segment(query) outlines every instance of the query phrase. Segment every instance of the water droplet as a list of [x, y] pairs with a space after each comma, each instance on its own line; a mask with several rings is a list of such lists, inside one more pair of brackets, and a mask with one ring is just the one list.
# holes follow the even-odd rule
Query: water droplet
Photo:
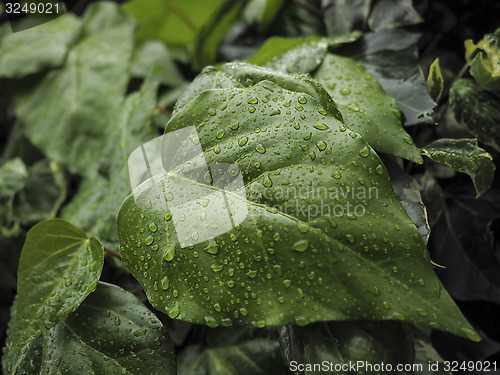
[[326, 142], [325, 142], [321, 140], [316, 143], [317, 148], [321, 151], [325, 150], [327, 146]]
[[146, 246], [147, 245], [151, 245], [154, 241], [154, 240], [152, 236], [148, 236], [145, 241]]
[[254, 113], [256, 109], [254, 108], [256, 107], [250, 106], [248, 110], [250, 113]]
[[340, 94], [346, 96], [344, 95], [349, 95], [351, 92], [352, 91], [348, 88], [343, 88], [339, 90]]
[[151, 232], [155, 232], [157, 231], [157, 227], [155, 223], [151, 222], [153, 223], [151, 223], [148, 225], [149, 229]]
[[418, 308], [416, 310], [418, 314], [422, 316], [426, 316], [428, 315], [428, 311], [424, 309]]
[[298, 102], [302, 104], [308, 103], [307, 102], [307, 98], [303, 96], [301, 96], [298, 98]]
[[370, 151], [369, 147], [367, 146], [363, 148], [359, 153], [359, 155], [363, 157], [367, 157], [369, 155]]
[[258, 98], [254, 97], [250, 97], [252, 98], [249, 98], [247, 103], [250, 104], [257, 104], [258, 102]]
[[212, 263], [211, 268], [214, 272], [219, 272], [223, 269], [223, 265], [221, 264], [213, 264]]
[[356, 242], [355, 241], [354, 237], [350, 234], [346, 234], [345, 236], [348, 241], [352, 243]]
[[176, 303], [174, 307], [166, 314], [172, 319], [176, 318], [180, 313], [180, 310], [178, 306], [178, 303]]
[[347, 104], [347, 108], [355, 112], [359, 112], [360, 110], [360, 106], [356, 103], [352, 103], [348, 105]]
[[255, 277], [257, 274], [257, 270], [251, 270], [247, 272], [247, 276], [249, 276], [251, 278], [255, 278]]
[[248, 141], [248, 137], [244, 136], [244, 137], [239, 138], [238, 143], [239, 146], [241, 147], [245, 145]]
[[121, 324], [121, 321], [119, 317], [115, 317], [114, 322], [115, 325], [118, 326]]
[[414, 143], [411, 137], [409, 136], [410, 135], [406, 136], [403, 138], [406, 143], [408, 144], [412, 144]]
[[270, 112], [270, 116], [280, 115], [281, 113], [279, 109], [275, 109]]
[[225, 130], [219, 130], [216, 135], [216, 138], [219, 139], [223, 138], [223, 137], [225, 134]]
[[340, 179], [341, 177], [341, 176], [340, 172], [336, 171], [338, 172], [334, 172], [332, 175], [332, 177], [336, 179]]
[[273, 238], [275, 241], [279, 241], [280, 239], [280, 234], [277, 232], [276, 232], [273, 237]]
[[283, 285], [287, 288], [291, 285], [292, 281], [287, 279], [283, 281]]
[[216, 311], [219, 312], [221, 311], [221, 307], [219, 303], [215, 303], [214, 306], [213, 306]]
[[376, 173], [380, 175], [382, 174], [384, 169], [382, 165], [378, 165], [376, 168]]
[[212, 116], [215, 116], [216, 114], [216, 110], [212, 108], [209, 110], [209, 114]]
[[165, 261], [172, 261], [175, 255], [175, 246], [174, 244], [170, 244], [167, 249], [163, 258], [164, 258]]
[[169, 281], [167, 276], [165, 276], [161, 281], [161, 287], [163, 290], [167, 290], [169, 287]]
[[297, 251], [301, 252], [305, 251], [308, 247], [309, 246], [309, 242], [306, 240], [300, 240], [293, 244], [292, 249]]
[[308, 224], [302, 222], [298, 224], [298, 228], [301, 233], [307, 233], [309, 231], [310, 227]]
[[379, 291], [378, 287], [374, 286], [372, 289], [372, 294], [376, 296], [379, 296], [380, 294], [380, 289]]
[[266, 149], [260, 144], [256, 147], [256, 151], [260, 153], [260, 154], [264, 154], [266, 151]]
[[41, 317], [44, 311], [44, 307], [42, 306], [36, 313], [34, 317], [36, 318], [34, 319], [37, 319]]
[[[323, 123], [321, 124], [317, 124], [313, 125], [313, 127], [319, 130], [325, 130], [330, 128], [325, 124]], [[326, 115], [326, 112], [325, 113]]]

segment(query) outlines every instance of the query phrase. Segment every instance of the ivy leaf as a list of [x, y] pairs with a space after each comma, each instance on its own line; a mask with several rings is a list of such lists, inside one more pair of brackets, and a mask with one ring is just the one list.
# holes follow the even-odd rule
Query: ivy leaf
[[13, 158], [0, 167], [0, 205], [1, 209], [0, 218], [0, 228], [3, 234], [12, 223], [13, 217], [13, 206], [14, 196], [25, 187], [28, 179], [28, 173], [25, 165], [20, 158]]
[[322, 0], [322, 11], [324, 15], [324, 23], [325, 23], [328, 35], [337, 35], [346, 34], [354, 30], [363, 30], [365, 29], [371, 6], [371, 0], [357, 0], [346, 2], [340, 2], [333, 0]]
[[74, 173], [84, 176], [94, 175], [104, 161], [103, 157], [113, 134], [108, 134], [109, 124], [115, 121], [116, 114], [119, 110], [128, 81], [128, 73], [133, 41], [132, 37], [135, 25], [131, 18], [119, 10], [116, 4], [109, 2], [99, 2], [88, 7], [84, 15], [81, 36], [77, 43], [69, 52], [65, 66], [46, 74], [33, 90], [15, 97], [15, 113], [25, 129], [26, 136], [51, 159]]
[[421, 163], [421, 157], [411, 138], [404, 130], [401, 123], [401, 114], [395, 100], [386, 94], [380, 85], [374, 78], [361, 64], [350, 58], [332, 54], [328, 54], [314, 76], [327, 90], [337, 105], [347, 126], [361, 135], [375, 150], [398, 156]]
[[457, 121], [465, 125], [468, 131], [478, 139], [479, 141], [492, 147], [496, 150], [500, 152], [500, 98], [494, 94], [480, 88], [477, 83], [469, 79], [461, 79], [454, 82], [450, 90], [450, 105]]
[[217, 60], [218, 47], [224, 38], [227, 32], [239, 16], [243, 7], [243, 3], [239, 1], [228, 0], [224, 0], [203, 26], [199, 28], [196, 34], [193, 64], [196, 70], [201, 70], [204, 66], [215, 63]]
[[384, 29], [417, 24], [423, 21], [423, 19], [413, 6], [413, 0], [377, 0], [374, 4], [371, 10], [368, 22], [371, 30], [378, 31]]
[[418, 64], [417, 53], [417, 43], [419, 35], [399, 29], [388, 29], [373, 33], [367, 33], [355, 43], [347, 45], [335, 52], [353, 58], [365, 66], [368, 72], [372, 73], [388, 95], [395, 98], [405, 117], [405, 125], [411, 125], [422, 123], [434, 123], [431, 114], [436, 104], [430, 96], [421, 70]]
[[21, 78], [31, 74], [37, 73], [46, 69], [59, 67], [63, 65], [69, 50], [79, 37], [81, 30], [81, 21], [75, 16], [69, 13], [51, 21], [30, 29], [10, 34], [4, 37], [0, 44], [0, 77], [11, 78]]
[[[343, 371], [332, 371], [328, 364], [331, 363], [335, 365], [367, 363], [373, 365], [382, 363], [394, 366], [401, 363], [413, 363], [415, 353], [414, 349], [413, 338], [409, 329], [408, 325], [398, 322], [326, 322], [310, 325], [306, 327], [284, 326], [280, 328], [280, 345], [283, 355], [287, 362], [305, 364], [305, 371], [299, 371], [292, 366], [290, 367], [294, 375], [304, 375], [319, 374], [329, 371], [336, 374], [343, 374]], [[364, 367], [357, 367], [357, 374], [370, 374], [373, 373]], [[312, 364], [323, 364], [326, 363], [327, 368], [316, 369]]]
[[127, 159], [132, 150], [155, 136], [155, 130], [152, 124], [152, 112], [156, 104], [156, 93], [159, 82], [153, 78], [147, 78], [143, 84], [140, 91], [130, 94], [126, 99], [118, 118], [111, 128], [114, 129], [113, 139], [109, 141], [107, 148], [108, 154], [106, 158], [110, 165], [108, 177], [99, 175], [91, 179], [85, 179], [79, 188], [78, 192], [69, 204], [64, 207], [62, 217], [74, 223], [88, 233], [98, 237], [107, 244], [114, 247], [118, 241], [116, 225], [116, 214], [123, 200], [130, 192], [130, 181], [127, 166]]
[[476, 139], [438, 139], [421, 149], [422, 154], [437, 162], [445, 164], [459, 172], [468, 174], [471, 178], [474, 184], [478, 197], [489, 189], [493, 181], [495, 166], [492, 161], [491, 155], [478, 146]]
[[10, 372], [14, 373], [26, 361], [26, 350], [30, 344], [68, 315], [77, 309], [86, 297], [95, 290], [103, 265], [103, 248], [97, 239], [87, 237], [84, 232], [64, 220], [58, 219], [50, 219], [35, 225], [28, 233], [21, 255], [18, 274], [18, 289], [14, 321], [11, 331], [7, 364]]
[[19, 363], [19, 367], [15, 368], [10, 360], [13, 353], [12, 338], [19, 314], [20, 301], [15, 302], [12, 311], [13, 318], [9, 325], [9, 336], [3, 359], [4, 373], [54, 373], [58, 371], [69, 373], [96, 373], [106, 375], [119, 373], [164, 374], [171, 375], [176, 374], [173, 346], [159, 320], [133, 295], [114, 285], [100, 282], [95, 292], [89, 295], [78, 309], [30, 343], [26, 352], [20, 356], [25, 360]]
[[[152, 305], [174, 318], [211, 326], [239, 324], [262, 326], [295, 323], [302, 325], [321, 320], [398, 319], [429, 325], [472, 338], [478, 339], [444, 290], [439, 288], [422, 238], [394, 194], [385, 168], [375, 152], [357, 133], [352, 132], [321, 105], [318, 97], [286, 89], [270, 81], [264, 80], [247, 87], [207, 90], [176, 112], [167, 125], [162, 158], [165, 170], [158, 170], [125, 200], [117, 217], [122, 259], [143, 287]], [[247, 71], [249, 80], [258, 78]]]
[[439, 58], [436, 58], [430, 66], [429, 71], [428, 77], [426, 82], [428, 90], [433, 100], [437, 103], [441, 97], [443, 91], [444, 83], [443, 77], [441, 71], [439, 63]]
[[474, 44], [472, 40], [465, 40], [465, 47], [466, 50], [465, 55], [466, 59], [470, 66], [470, 73], [483, 89], [495, 92], [500, 92], [500, 27], [494, 33], [485, 35], [477, 44]]
[[236, 375], [252, 375], [269, 374], [284, 375], [288, 373], [287, 369], [282, 361], [281, 357], [276, 329], [256, 329], [252, 327], [241, 327], [237, 329], [227, 328], [220, 328], [209, 332], [207, 339], [209, 346], [205, 348], [201, 346], [189, 346], [181, 352], [178, 361], [178, 375], [187, 375], [204, 374], [209, 375], [229, 374]]

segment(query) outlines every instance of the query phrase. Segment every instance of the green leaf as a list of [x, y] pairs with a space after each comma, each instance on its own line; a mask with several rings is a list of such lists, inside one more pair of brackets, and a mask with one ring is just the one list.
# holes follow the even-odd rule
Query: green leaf
[[28, 233], [21, 255], [18, 273], [18, 291], [11, 333], [9, 337], [9, 353], [6, 361], [10, 372], [14, 373], [26, 360], [25, 356], [26, 350], [34, 341], [68, 315], [77, 309], [86, 297], [95, 290], [103, 265], [103, 247], [96, 238], [88, 238], [82, 231], [66, 221], [58, 219], [50, 219], [35, 225]]
[[59, 209], [66, 198], [67, 189], [66, 186], [66, 178], [60, 166], [54, 162], [50, 162], [46, 159], [37, 162], [30, 167], [28, 171], [28, 178], [25, 189], [20, 192], [16, 198], [16, 203], [14, 209], [14, 214], [16, 221], [22, 224], [27, 225], [46, 219], [55, 217]]
[[441, 71], [439, 63], [439, 58], [436, 58], [430, 66], [428, 75], [426, 83], [427, 84], [427, 88], [433, 100], [437, 103], [441, 97], [443, 91], [444, 83], [443, 77]]
[[495, 92], [500, 92], [500, 27], [494, 33], [485, 35], [477, 44], [474, 44], [472, 40], [465, 40], [465, 57], [470, 66], [470, 72], [471, 74], [483, 89]]
[[412, 0], [379, 0], [374, 3], [368, 20], [368, 24], [371, 30], [378, 31], [383, 29], [392, 28], [417, 24], [423, 21], [423, 20], [419, 13], [414, 9]]
[[264, 33], [268, 28], [275, 18], [282, 7], [286, 0], [250, 0], [246, 6], [244, 10], [243, 17], [246, 22], [251, 25], [255, 25], [259, 33]]
[[450, 90], [450, 106], [457, 121], [465, 125], [468, 131], [478, 139], [479, 141], [492, 147], [496, 150], [500, 152], [500, 98], [486, 90], [482, 90], [476, 82], [466, 79], [461, 79], [454, 82]]
[[[250, 87], [207, 90], [177, 111], [167, 125], [162, 158], [165, 171], [158, 170], [126, 199], [117, 217], [122, 259], [143, 287], [153, 306], [171, 317], [212, 326], [237, 324], [261, 326], [293, 323], [302, 324], [323, 320], [382, 319], [402, 319], [431, 326], [476, 339], [476, 335], [439, 283], [432, 269], [424, 242], [393, 192], [386, 170], [377, 155], [362, 138], [329, 114], [314, 96], [286, 89], [265, 79]], [[227, 181], [221, 163], [229, 165], [227, 173], [232, 178]]]
[[366, 28], [366, 24], [370, 11], [372, 0], [355, 0], [347, 2], [339, 2], [335, 0], [322, 0], [322, 11], [324, 15], [324, 23], [325, 23], [328, 35], [337, 35], [346, 34], [354, 30], [363, 30]]
[[[387, 366], [391, 365], [395, 368], [398, 363], [413, 363], [415, 353], [413, 339], [408, 325], [398, 322], [378, 322], [327, 322], [310, 325], [306, 327], [284, 326], [280, 328], [280, 344], [283, 355], [290, 366], [293, 374], [302, 374], [306, 375], [323, 374], [327, 371], [334, 374], [344, 374], [348, 372], [331, 370], [330, 364], [339, 366], [353, 364], [357, 366], [355, 373], [362, 375], [375, 373], [367, 369], [366, 362], [373, 366], [383, 364]], [[296, 371], [292, 363], [299, 364], [305, 364], [305, 372]], [[313, 364], [326, 364], [326, 367], [315, 368]]]
[[493, 181], [495, 167], [491, 155], [477, 145], [477, 139], [439, 139], [432, 142], [425, 147], [421, 149], [422, 154], [437, 162], [445, 164], [459, 172], [468, 174], [471, 178], [474, 184], [476, 191], [478, 197], [489, 189]]
[[217, 62], [217, 54], [219, 45], [224, 38], [227, 32], [239, 16], [243, 7], [242, 1], [224, 0], [203, 26], [199, 28], [196, 34], [193, 64], [196, 70], [200, 70], [205, 66]]
[[153, 138], [157, 135], [152, 124], [152, 112], [156, 104], [156, 93], [159, 82], [155, 79], [149, 78], [143, 84], [140, 91], [130, 94], [125, 101], [118, 118], [111, 128], [115, 131], [108, 143], [106, 160], [110, 163], [108, 178], [100, 175], [93, 178], [84, 179], [77, 193], [70, 203], [63, 208], [62, 217], [74, 223], [88, 233], [97, 237], [110, 246], [116, 246], [118, 239], [116, 225], [116, 214], [124, 198], [131, 192], [127, 163], [130, 152], [143, 143]]
[[71, 14], [66, 14], [42, 25], [20, 32], [13, 33], [2, 39], [0, 46], [0, 77], [13, 78], [21, 78], [31, 74], [40, 72], [46, 69], [59, 67], [63, 65], [69, 50], [79, 37], [81, 30], [81, 22], [78, 18]]
[[[114, 285], [100, 282], [95, 292], [89, 295], [76, 311], [34, 340], [28, 347], [26, 352], [22, 354], [23, 362], [19, 363], [16, 373], [45, 373], [96, 374], [111, 375], [119, 373], [128, 374], [140, 373], [146, 375], [166, 374], [171, 375], [176, 374], [173, 346], [159, 320], [133, 295]], [[13, 319], [10, 323], [8, 342], [3, 359], [4, 373], [15, 374], [16, 370], [10, 361], [13, 348], [10, 341], [13, 334], [20, 302], [16, 301], [12, 311]]]
[[216, 11], [220, 5], [225, 0], [215, 0], [211, 1], [201, 0], [185, 0], [181, 1], [177, 0], [131, 0], [122, 5], [125, 11], [132, 15], [139, 25], [136, 36], [140, 40], [156, 39], [164, 42], [169, 45], [181, 45], [192, 44], [200, 27], [205, 24]]
[[0, 214], [0, 228], [2, 233], [11, 226], [13, 219], [13, 204], [15, 195], [24, 188], [28, 180], [28, 173], [25, 165], [20, 158], [13, 158], [1, 166], [0, 167], [0, 205], [1, 209]]
[[386, 93], [397, 100], [399, 106], [405, 117], [405, 125], [411, 125], [422, 123], [435, 123], [430, 115], [436, 105], [430, 96], [421, 70], [418, 64], [417, 55], [417, 43], [419, 35], [399, 29], [390, 29], [372, 33], [364, 34], [360, 40], [338, 51], [339, 53], [353, 58], [365, 66], [368, 72], [374, 75]]
[[172, 56], [167, 48], [163, 43], [156, 41], [147, 41], [145, 42], [139, 43], [134, 52], [131, 69], [131, 75], [135, 77], [145, 78], [153, 74], [157, 76], [161, 83], [174, 87], [184, 84], [183, 76], [177, 67]]
[[128, 81], [129, 62], [133, 43], [132, 36], [135, 25], [131, 18], [119, 10], [116, 4], [109, 2], [98, 2], [88, 7], [84, 16], [80, 40], [69, 52], [66, 63], [62, 68], [47, 73], [34, 89], [15, 97], [15, 113], [25, 128], [26, 136], [51, 159], [64, 166], [73, 173], [87, 176], [94, 174], [105, 161], [103, 157], [114, 135], [109, 126], [115, 119], [121, 105]]
[[401, 114], [395, 100], [386, 94], [380, 85], [374, 78], [361, 64], [350, 58], [331, 54], [327, 54], [320, 67], [314, 75], [315, 79], [319, 81], [327, 90], [337, 105], [347, 126], [361, 135], [375, 150], [409, 159], [419, 163], [423, 162], [419, 152], [412, 139], [404, 130], [401, 123]]
[[414, 327], [412, 331], [415, 341], [415, 364], [422, 364], [422, 371], [414, 371], [414, 375], [450, 375], [450, 372], [444, 371], [444, 360], [436, 351], [433, 347], [429, 337], [423, 333], [421, 329]]
[[186, 375], [204, 374], [209, 375], [254, 375], [267, 374], [284, 375], [288, 373], [287, 369], [282, 361], [279, 346], [276, 329], [256, 329], [252, 327], [241, 327], [237, 328], [221, 328], [209, 331], [207, 339], [209, 346], [205, 348], [201, 346], [189, 346], [181, 352], [178, 361], [178, 375]]

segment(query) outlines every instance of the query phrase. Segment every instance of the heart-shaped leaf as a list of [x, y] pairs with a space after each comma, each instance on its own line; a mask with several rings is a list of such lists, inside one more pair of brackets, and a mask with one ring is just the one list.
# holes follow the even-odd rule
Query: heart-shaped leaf
[[19, 263], [18, 280], [18, 290], [11, 332], [9, 339], [9, 353], [6, 360], [7, 367], [13, 372], [25, 362], [25, 353], [30, 344], [72, 312], [76, 310], [85, 298], [95, 289], [103, 267], [103, 248], [97, 239], [87, 237], [82, 231], [66, 221], [58, 219], [49, 219], [36, 225], [28, 232]]
[[[13, 367], [10, 359], [15, 349], [8, 341], [3, 361], [4, 373], [12, 374], [17, 373], [36, 374], [47, 373], [95, 374], [111, 375], [118, 374], [136, 374], [155, 375], [160, 373], [170, 375], [176, 374], [176, 369], [172, 344], [160, 321], [133, 295], [114, 285], [100, 282], [94, 293], [90, 294], [76, 311], [34, 340], [19, 355], [21, 360], [18, 367]], [[15, 332], [20, 305], [17, 299], [12, 308], [13, 319], [9, 325], [9, 341]]]
[[399, 319], [424, 324], [476, 339], [476, 335], [442, 287], [432, 269], [424, 242], [393, 192], [387, 172], [378, 156], [362, 137], [351, 131], [320, 104], [321, 97], [288, 90], [273, 82], [265, 80], [248, 87], [207, 90], [178, 110], [167, 125], [162, 158], [165, 170], [155, 172], [126, 199], [117, 217], [122, 259], [144, 288], [151, 304], [171, 317], [212, 326], [238, 324], [261, 326], [294, 323], [302, 325], [315, 321], [358, 319]]

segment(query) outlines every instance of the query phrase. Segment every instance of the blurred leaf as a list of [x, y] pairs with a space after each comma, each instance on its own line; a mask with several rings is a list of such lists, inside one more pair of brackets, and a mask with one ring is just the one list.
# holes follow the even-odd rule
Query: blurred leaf
[[210, 331], [207, 339], [209, 347], [189, 346], [182, 351], [178, 360], [178, 375], [258, 375], [263, 374], [286, 375], [288, 371], [281, 358], [276, 328], [258, 329], [251, 327], [240, 327], [236, 329], [230, 328], [220, 328]]
[[54, 162], [50, 162], [46, 159], [34, 163], [34, 166], [29, 167], [26, 187], [20, 192], [16, 198], [16, 203], [14, 209], [14, 215], [19, 223], [26, 225], [46, 219], [55, 217], [57, 212], [64, 201], [66, 197], [66, 179], [61, 167]]
[[173, 58], [170, 54], [167, 48], [163, 43], [156, 41], [144, 41], [146, 42], [139, 43], [134, 52], [132, 60], [131, 71], [131, 76], [136, 77], [144, 78], [153, 74], [156, 75], [160, 82], [168, 86], [175, 87], [184, 83], [184, 79], [181, 72], [177, 67]]
[[321, 0], [308, 0], [304, 1], [287, 1], [281, 9], [277, 16], [271, 24], [268, 30], [268, 34], [273, 35], [278, 35], [290, 37], [307, 37], [315, 35], [326, 35], [325, 26], [323, 22], [323, 15], [321, 12]]
[[441, 71], [439, 63], [439, 58], [436, 58], [431, 65], [429, 69], [429, 72], [426, 84], [427, 84], [427, 88], [433, 100], [437, 103], [439, 100], [443, 91], [444, 83], [443, 77]]
[[424, 205], [428, 214], [428, 220], [431, 227], [435, 225], [439, 219], [441, 215], [445, 205], [445, 200], [443, 192], [439, 184], [433, 176], [427, 171], [423, 175], [415, 176], [420, 185], [420, 191]]
[[63, 65], [69, 50], [79, 37], [81, 32], [81, 21], [72, 14], [68, 13], [51, 21], [30, 29], [10, 34], [3, 38], [0, 44], [0, 77], [15, 78], [21, 78], [31, 74], [40, 72], [46, 69], [59, 67]]
[[62, 217], [70, 221], [84, 230], [88, 233], [97, 237], [102, 241], [111, 246], [116, 246], [118, 242], [116, 223], [116, 213], [119, 209], [121, 204], [130, 192], [131, 188], [127, 164], [128, 157], [134, 149], [157, 135], [152, 124], [152, 112], [156, 104], [156, 93], [159, 82], [155, 79], [146, 79], [140, 91], [130, 94], [125, 101], [118, 118], [112, 127], [115, 133], [109, 141], [106, 158], [111, 166], [107, 177], [99, 176], [92, 179], [84, 179], [76, 195], [68, 205], [66, 205], [62, 213]]
[[243, 17], [246, 22], [251, 25], [256, 25], [257, 31], [263, 34], [274, 20], [283, 5], [288, 0], [250, 0], [246, 6], [244, 10]]
[[427, 214], [427, 212], [421, 197], [419, 185], [415, 179], [404, 171], [396, 162], [389, 158], [384, 158], [384, 162], [389, 174], [392, 187], [395, 193], [409, 217], [418, 230], [426, 244], [427, 244], [430, 233], [430, 229]]
[[[350, 58], [328, 53], [323, 62], [313, 77], [319, 81], [326, 89], [337, 105], [347, 126], [361, 135], [376, 151], [398, 156], [420, 163], [423, 161], [412, 139], [403, 128], [401, 122], [401, 115], [395, 100], [386, 94], [380, 85], [374, 78], [361, 64]], [[371, 100], [366, 100], [367, 96]]]
[[[418, 329], [417, 327], [413, 327], [412, 332], [414, 338], [415, 352], [415, 358], [414, 363], [423, 365], [423, 371], [416, 371], [412, 374], [417, 375], [448, 375], [451, 373], [444, 371], [444, 360], [437, 352], [432, 345], [428, 336], [424, 334], [422, 330]], [[433, 369], [438, 361], [437, 370]], [[429, 363], [432, 363], [433, 368], [432, 369], [429, 367]]]
[[389, 29], [373, 33], [364, 34], [362, 38], [354, 43], [346, 45], [336, 52], [353, 58], [365, 66], [368, 72], [374, 75], [387, 94], [395, 98], [405, 117], [405, 125], [411, 125], [422, 123], [435, 123], [431, 116], [435, 104], [428, 92], [423, 74], [418, 64], [417, 55], [417, 42], [420, 36], [400, 29]]
[[[227, 89], [208, 89], [178, 110], [167, 125], [166, 139], [175, 140], [182, 149], [170, 148], [167, 142], [161, 159], [167, 166], [137, 188], [123, 203], [118, 216], [121, 256], [127, 267], [144, 288], [153, 306], [171, 317], [212, 327], [222, 325], [249, 325], [260, 326], [297, 323], [303, 325], [316, 320], [399, 319], [430, 325], [475, 339], [476, 335], [444, 292], [436, 295], [436, 280], [423, 240], [394, 194], [386, 170], [377, 155], [361, 137], [347, 128], [320, 102], [324, 97], [320, 89], [302, 76], [289, 76], [249, 65], [232, 63], [220, 69], [231, 74], [247, 87], [234, 87], [232, 79]], [[205, 168], [184, 170], [184, 166], [199, 165], [204, 162], [207, 168], [222, 163], [234, 165], [228, 172], [242, 180], [236, 190], [215, 178], [212, 186]], [[195, 131], [191, 138], [182, 140], [183, 131]], [[186, 283], [185, 278], [193, 278], [201, 283]], [[230, 208], [220, 201], [230, 199]], [[175, 298], [185, 294], [194, 298]], [[190, 146], [201, 151], [190, 152]], [[352, 211], [358, 206], [358, 215]]]
[[8, 161], [0, 167], [0, 231], [1, 229], [0, 236], [7, 232], [13, 221], [13, 204], [15, 195], [25, 187], [28, 180], [28, 172], [24, 163], [20, 158], [15, 158]]
[[465, 55], [466, 59], [470, 66], [470, 72], [471, 74], [483, 89], [500, 93], [500, 27], [493, 34], [486, 34], [476, 45], [470, 40], [465, 40], [465, 46], [466, 50]]
[[17, 287], [17, 272], [21, 250], [24, 244], [26, 233], [18, 229], [17, 233], [7, 236], [0, 235], [0, 287], [7, 287], [15, 291]]
[[479, 141], [492, 147], [496, 150], [500, 152], [500, 98], [490, 92], [481, 89], [477, 83], [469, 79], [462, 79], [455, 81], [450, 91], [450, 105], [453, 111], [455, 117], [458, 122], [464, 124], [469, 132], [476, 137]]
[[[95, 291], [86, 298], [76, 311], [32, 341], [21, 356], [24, 360], [17, 369], [18, 373], [35, 374], [47, 373], [90, 374], [114, 375], [119, 373], [132, 374], [155, 375], [159, 374], [174, 375], [176, 371], [173, 346], [159, 320], [133, 295], [114, 285], [100, 282]], [[18, 298], [12, 309], [12, 318], [9, 324], [9, 337], [3, 361], [4, 373], [15, 374], [15, 369], [9, 360], [13, 350], [12, 339], [19, 315], [20, 302]]]
[[422, 22], [423, 20], [418, 12], [414, 9], [412, 0], [376, 0], [373, 5], [368, 21], [371, 30], [378, 31], [384, 29], [412, 25]]
[[337, 35], [346, 34], [354, 30], [364, 30], [366, 26], [367, 21], [370, 11], [372, 0], [322, 0], [322, 11], [324, 15], [324, 23], [325, 23], [328, 35]]
[[[288, 363], [293, 362], [306, 365], [305, 371], [291, 371], [295, 375], [302, 375], [325, 374], [325, 368], [318, 372], [313, 368], [313, 364], [322, 364], [325, 360], [329, 372], [341, 375], [345, 372], [330, 371], [329, 363], [338, 364], [361, 363], [379, 364], [383, 363], [395, 366], [400, 363], [413, 363], [415, 353], [413, 339], [408, 325], [396, 321], [384, 322], [357, 322], [326, 322], [310, 325], [306, 327], [290, 326], [281, 326], [280, 331], [280, 345], [283, 356]], [[362, 375], [375, 373], [364, 368], [358, 368], [356, 374]]]
[[82, 37], [70, 51], [65, 65], [60, 69], [54, 70], [46, 74], [34, 89], [15, 98], [15, 111], [18, 118], [25, 128], [26, 136], [51, 159], [64, 166], [71, 172], [85, 176], [93, 175], [105, 161], [104, 157], [112, 139], [115, 137], [114, 130], [108, 125], [114, 122], [122, 102], [128, 81], [129, 62], [133, 44], [132, 35], [135, 25], [132, 19], [124, 13], [113, 2], [97, 2], [88, 7], [83, 18]]
[[432, 142], [425, 147], [421, 148], [422, 154], [437, 162], [445, 164], [459, 172], [468, 174], [471, 178], [475, 186], [478, 197], [489, 189], [493, 181], [495, 166], [492, 161], [491, 155], [478, 146], [476, 139], [439, 139]]
[[97, 239], [87, 237], [84, 232], [67, 222], [59, 219], [50, 219], [34, 226], [28, 233], [20, 258], [18, 276], [18, 290], [15, 310], [7, 350], [3, 365], [8, 369], [9, 373], [14, 373], [31, 360], [29, 349], [31, 343], [76, 309], [91, 292], [95, 290], [103, 265], [103, 248]]
[[122, 5], [123, 9], [134, 17], [138, 23], [139, 27], [136, 33], [136, 39], [143, 40], [155, 39], [160, 40], [169, 45], [181, 45], [192, 44], [195, 40], [196, 35], [201, 26], [205, 24], [219, 7], [224, 0], [213, 0], [209, 1], [203, 0], [130, 0]]
[[196, 34], [195, 41], [195, 48], [193, 62], [195, 69], [199, 71], [205, 66], [217, 62], [217, 57], [218, 47], [224, 38], [228, 30], [238, 18], [243, 7], [242, 1], [228, 0], [224, 0], [214, 13], [210, 17], [199, 29]]

